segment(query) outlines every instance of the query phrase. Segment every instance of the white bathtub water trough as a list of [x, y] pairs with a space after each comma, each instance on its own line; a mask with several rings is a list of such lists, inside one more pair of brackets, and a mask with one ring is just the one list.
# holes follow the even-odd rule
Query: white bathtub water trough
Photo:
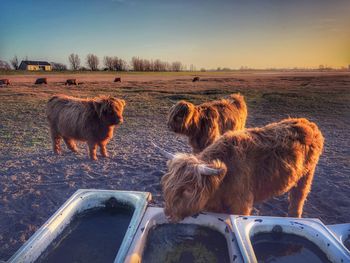
[[[157, 225], [169, 224], [165, 216], [162, 208], [152, 207], [146, 207], [151, 199], [151, 194], [146, 192], [137, 192], [105, 190], [95, 190], [79, 190], [70, 197], [58, 210], [8, 261], [12, 263], [23, 262], [27, 263], [35, 262], [71, 222], [75, 215], [95, 207], [101, 207], [106, 200], [113, 197], [120, 203], [133, 207], [134, 211], [128, 227], [119, 250], [115, 252], [116, 256], [114, 260], [115, 263], [124, 262], [141, 263], [149, 231]], [[183, 219], [179, 224], [199, 225], [219, 232], [225, 238], [230, 262], [257, 262], [251, 239], [256, 233], [269, 232], [277, 226], [286, 234], [290, 233], [305, 238], [313, 243], [325, 253], [331, 262], [350, 263], [350, 252], [343, 244], [350, 234], [350, 224], [343, 224], [326, 226], [319, 219], [305, 219], [258, 216], [240, 216], [205, 212]]]

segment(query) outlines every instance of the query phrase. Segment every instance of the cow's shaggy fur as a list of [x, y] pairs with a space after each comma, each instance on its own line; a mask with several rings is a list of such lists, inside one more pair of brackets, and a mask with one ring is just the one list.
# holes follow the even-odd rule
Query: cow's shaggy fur
[[77, 81], [75, 80], [77, 79], [67, 79], [65, 83], [65, 85], [78, 85]]
[[[239, 131], [227, 132], [198, 155], [180, 154], [168, 162], [168, 171], [161, 180], [165, 203], [165, 212], [172, 220], [177, 221], [204, 210], [208, 211], [235, 214], [249, 215], [255, 202], [260, 202], [279, 195], [289, 192], [289, 216], [300, 217], [302, 213], [304, 202], [310, 190], [315, 169], [323, 148], [324, 139], [321, 132], [315, 124], [305, 119], [286, 119], [279, 122], [270, 124], [261, 128], [252, 128]], [[218, 174], [214, 175], [204, 175], [199, 168], [201, 163], [218, 170]]]
[[215, 101], [204, 103], [197, 106], [189, 102], [183, 100], [179, 102], [171, 108], [168, 117], [168, 128], [178, 134], [186, 135], [189, 139], [189, 143], [192, 147], [194, 153], [200, 152], [227, 131], [243, 129], [245, 126], [247, 115], [247, 107], [243, 96], [239, 94], [233, 94], [227, 99], [223, 99]]
[[120, 77], [116, 77], [114, 80], [114, 82], [121, 82], [121, 78]]
[[47, 84], [48, 82], [47, 83], [47, 78], [37, 78], [35, 82], [35, 84]]
[[0, 85], [10, 85], [10, 80], [8, 79], [0, 79]]
[[74, 140], [86, 141], [89, 147], [90, 159], [97, 160], [96, 151], [98, 145], [104, 158], [108, 156], [106, 148], [107, 143], [112, 137], [115, 126], [123, 122], [123, 112], [125, 105], [125, 101], [121, 99], [117, 99], [112, 97], [97, 97], [93, 99], [83, 99], [71, 97], [63, 95], [58, 95], [51, 98], [47, 104], [47, 116], [49, 123], [53, 147], [54, 152], [58, 155], [61, 151], [60, 143], [62, 138], [70, 150], [74, 152], [78, 151]]

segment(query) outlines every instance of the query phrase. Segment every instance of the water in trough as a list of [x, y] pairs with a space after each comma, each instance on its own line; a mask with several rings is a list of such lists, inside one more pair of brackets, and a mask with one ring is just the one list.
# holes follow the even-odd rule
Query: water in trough
[[174, 262], [193, 263], [216, 263], [223, 263], [230, 262], [227, 243], [225, 237], [219, 232], [208, 227], [192, 224], [163, 224], [161, 225], [156, 225], [149, 230], [147, 241], [142, 258], [142, 263], [169, 263]]
[[37, 263], [60, 263], [65, 262], [84, 263], [113, 262], [116, 256], [132, 217], [133, 213], [133, 209], [129, 207], [118, 204], [112, 201], [108, 203], [105, 208], [95, 208], [87, 210], [75, 216], [72, 221], [37, 260]]
[[259, 233], [253, 236], [251, 239], [254, 251], [257, 258], [258, 262], [268, 262], [291, 263], [306, 263], [310, 262], [317, 263], [330, 263], [325, 253], [317, 246], [312, 242], [302, 237], [295, 235], [282, 233], [278, 235], [271, 233], [267, 233]]

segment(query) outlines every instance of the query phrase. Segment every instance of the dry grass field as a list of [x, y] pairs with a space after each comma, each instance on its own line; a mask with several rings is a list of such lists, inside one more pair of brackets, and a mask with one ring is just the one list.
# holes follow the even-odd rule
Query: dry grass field
[[[218, 74], [202, 73], [200, 82], [192, 83], [190, 74], [127, 74], [121, 75], [123, 82], [113, 84], [114, 74], [82, 74], [66, 75], [60, 74], [48, 75], [49, 85], [33, 85], [36, 75], [20, 75], [0, 76], [10, 78], [12, 85], [0, 88], [0, 260], [7, 260], [49, 217], [74, 192], [80, 188], [92, 188], [148, 191], [153, 194], [153, 205], [162, 206], [160, 179], [165, 170], [166, 159], [150, 144], [152, 140], [170, 151], [190, 151], [185, 138], [177, 136], [166, 130], [166, 115], [168, 110], [176, 101], [183, 99], [198, 103], [226, 96], [231, 93], [239, 92], [245, 96], [248, 104], [248, 127], [259, 126], [288, 117], [305, 117], [317, 123], [325, 136], [325, 149], [316, 171], [312, 191], [305, 206], [303, 217], [317, 217], [327, 224], [350, 222], [350, 140], [349, 136], [350, 124], [350, 73], [226, 73]], [[86, 144], [79, 144], [80, 153], [76, 155], [63, 148], [64, 154], [56, 157], [52, 152], [47, 122], [45, 116], [45, 103], [53, 95], [58, 93], [84, 97], [91, 97], [108, 94], [125, 99], [127, 103], [124, 115], [124, 121], [107, 147], [110, 154], [108, 159], [100, 158], [95, 162], [88, 159]], [[286, 195], [255, 206], [254, 214], [281, 216], [286, 215], [287, 207]], [[71, 76], [84, 83], [78, 86], [66, 86], [62, 83]]]

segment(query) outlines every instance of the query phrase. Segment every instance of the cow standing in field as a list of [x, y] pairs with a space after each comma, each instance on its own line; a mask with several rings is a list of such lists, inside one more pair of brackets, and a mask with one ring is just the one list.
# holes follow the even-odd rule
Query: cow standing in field
[[324, 138], [317, 125], [305, 119], [286, 119], [279, 122], [270, 124], [261, 128], [252, 128], [239, 131], [227, 132], [198, 155], [182, 154], [176, 154], [168, 163], [168, 172], [162, 177], [161, 181], [165, 203], [165, 213], [174, 221], [178, 221], [186, 217], [197, 213], [203, 210], [213, 212], [246, 215], [250, 215], [254, 203], [263, 201], [276, 196], [289, 192], [289, 216], [296, 217], [301, 217], [304, 203], [310, 190], [316, 166], [323, 149]]
[[198, 77], [194, 77], [192, 80], [192, 82], [196, 82], [200, 81], [200, 78]]
[[65, 83], [65, 85], [78, 85], [77, 81], [75, 80], [77, 79], [67, 79]]
[[0, 85], [10, 85], [10, 80], [8, 79], [0, 79]]
[[114, 80], [114, 82], [121, 82], [121, 78], [120, 77], [116, 77]]
[[47, 84], [47, 78], [38, 78], [37, 80], [36, 78], [35, 84]]
[[244, 128], [245, 126], [247, 115], [247, 107], [243, 96], [239, 94], [233, 94], [227, 99], [223, 99], [215, 101], [204, 103], [197, 106], [189, 102], [183, 100], [179, 102], [171, 108], [168, 117], [168, 126], [171, 131], [187, 136], [194, 153], [200, 152], [212, 143], [224, 133], [231, 130], [239, 130]]
[[56, 154], [60, 154], [61, 150], [60, 142], [62, 138], [70, 150], [77, 153], [75, 140], [86, 141], [89, 146], [90, 159], [97, 160], [96, 150], [99, 145], [103, 157], [108, 157], [106, 146], [113, 135], [114, 128], [123, 122], [123, 111], [126, 104], [124, 100], [111, 97], [107, 97], [103, 96], [92, 99], [83, 99], [71, 97], [63, 95], [58, 95], [51, 98], [47, 104], [47, 116], [50, 127], [53, 149]]

